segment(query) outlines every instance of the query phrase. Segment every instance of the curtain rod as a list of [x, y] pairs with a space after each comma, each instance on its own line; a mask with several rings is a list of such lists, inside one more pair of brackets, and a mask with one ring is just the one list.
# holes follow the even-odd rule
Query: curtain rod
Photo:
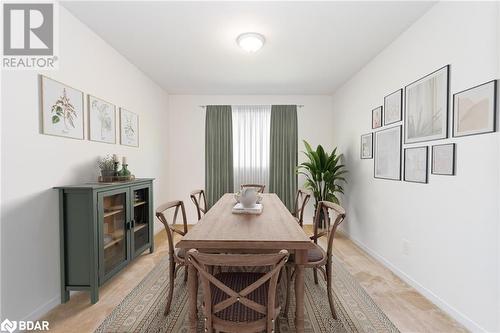
[[[300, 104], [299, 104], [295, 105], [299, 108], [303, 108], [305, 106]], [[208, 106], [206, 105], [199, 105], [200, 108], [205, 108]], [[247, 104], [250, 105], [256, 105], [254, 104]]]

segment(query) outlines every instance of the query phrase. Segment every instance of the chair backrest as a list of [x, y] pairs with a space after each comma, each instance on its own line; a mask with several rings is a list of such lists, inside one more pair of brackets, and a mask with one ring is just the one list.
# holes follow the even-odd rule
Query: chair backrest
[[190, 197], [196, 208], [198, 217], [198, 220], [200, 220], [202, 216], [202, 212], [204, 215], [207, 211], [207, 204], [204, 190], [197, 190], [190, 193]]
[[303, 226], [303, 216], [306, 205], [307, 204], [309, 200], [311, 195], [309, 192], [299, 189], [296, 196], [294, 207], [293, 215], [297, 218], [298, 218], [298, 222], [301, 227]]
[[[184, 236], [187, 232], [187, 222], [185, 209], [183, 201], [176, 200], [160, 205], [156, 210], [156, 216], [158, 220], [162, 222], [165, 228], [167, 234], [169, 250], [169, 255], [173, 255], [174, 251], [173, 234], [177, 233]], [[180, 207], [182, 215], [183, 229], [182, 231], [175, 228], [176, 223], [179, 210]], [[173, 216], [172, 223], [170, 224], [167, 219], [168, 213], [171, 209], [175, 209]]]
[[[328, 237], [327, 244], [327, 254], [329, 258], [332, 254], [332, 246], [335, 233], [338, 226], [344, 221], [346, 214], [344, 209], [339, 205], [332, 202], [326, 201], [320, 201], [317, 205], [315, 216], [314, 225], [314, 235], [311, 237], [316, 244], [319, 238], [325, 235], [329, 236]], [[323, 223], [325, 226], [323, 230], [320, 230], [319, 225], [323, 217]]]
[[[222, 311], [237, 302], [259, 313], [265, 317], [265, 327], [256, 327], [255, 331], [262, 330], [269, 332], [274, 331], [274, 315], [278, 313], [279, 309], [279, 303], [276, 298], [276, 291], [279, 274], [288, 259], [288, 251], [282, 249], [279, 253], [271, 254], [217, 254], [201, 253], [194, 249], [188, 251], [188, 261], [196, 268], [200, 275], [203, 291], [206, 331], [212, 332], [214, 318], [216, 313]], [[242, 290], [233, 290], [218, 279], [217, 276], [212, 274], [213, 267], [242, 267], [268, 267], [269, 269], [264, 275], [248, 286], [242, 286]], [[248, 297], [253, 291], [257, 289], [265, 283], [269, 283], [266, 305], [259, 304]], [[228, 296], [218, 303], [212, 305], [212, 285], [220, 290]], [[242, 327], [240, 323], [224, 321], [225, 327], [231, 327], [231, 331], [235, 331]]]
[[259, 193], [264, 193], [265, 187], [265, 185], [261, 184], [241, 184], [240, 187], [241, 191], [242, 190], [245, 188], [255, 188], [255, 190]]

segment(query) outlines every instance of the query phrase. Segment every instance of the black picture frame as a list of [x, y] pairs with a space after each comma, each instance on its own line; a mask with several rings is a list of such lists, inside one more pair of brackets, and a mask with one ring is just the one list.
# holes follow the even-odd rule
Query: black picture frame
[[[404, 144], [411, 144], [445, 139], [449, 137], [449, 130], [450, 96], [450, 70], [451, 66], [448, 64], [416, 80], [410, 83], [404, 87], [404, 114], [403, 118], [404, 132]], [[422, 80], [446, 68], [447, 73], [446, 78], [446, 100], [445, 125], [444, 133], [441, 137], [431, 138], [425, 138], [421, 140], [409, 141], [407, 140], [406, 135], [408, 133], [407, 124], [408, 117], [407, 112], [407, 101], [408, 95], [407, 91], [409, 87]]]
[[[372, 110], [372, 129], [375, 129], [383, 127], [383, 107], [382, 105], [377, 107], [373, 109]], [[380, 109], [380, 126], [376, 127], [374, 127], [374, 112]]]
[[[370, 133], [369, 133], [361, 135], [360, 152], [360, 158], [363, 159], [373, 159], [374, 137], [373, 132], [372, 132]], [[370, 157], [363, 157], [363, 149], [362, 151], [363, 143], [363, 137], [365, 137], [366, 136], [371, 136], [371, 152]]]
[[[376, 179], [380, 179], [397, 181], [401, 181], [402, 179], [402, 162], [401, 164], [402, 158], [403, 149], [402, 140], [402, 132], [403, 130], [402, 125], [397, 125], [391, 127], [380, 130], [373, 133], [373, 147], [374, 163], [374, 178]], [[377, 140], [376, 138], [378, 133], [379, 133], [392, 130], [399, 127], [399, 156], [400, 154], [399, 163], [399, 171], [398, 178], [377, 177], [376, 172], [376, 161], [377, 155], [375, 151], [376, 149]]]
[[[483, 134], [494, 133], [497, 131], [497, 124], [498, 102], [498, 80], [492, 80], [482, 83], [470, 88], [454, 93], [452, 97], [452, 105], [453, 103], [452, 110], [452, 137], [463, 137]], [[493, 83], [493, 129], [489, 131], [474, 133], [458, 135], [455, 132], [455, 122], [458, 121], [455, 112], [456, 108], [455, 97], [461, 94], [478, 88], [487, 85]]]
[[[435, 175], [454, 176], [456, 175], [456, 143], [447, 143], [445, 144], [433, 145], [431, 151], [431, 174]], [[451, 174], [443, 173], [436, 173], [434, 169], [434, 151], [435, 147], [448, 146], [451, 145], [453, 148], [452, 168], [452, 172]]]
[[[397, 123], [403, 120], [403, 105], [404, 101], [403, 94], [403, 88], [401, 88], [397, 90], [384, 97], [384, 106], [383, 104], [384, 109], [384, 113], [383, 126], [385, 126]], [[387, 120], [386, 112], [387, 112], [386, 100], [393, 95], [399, 93], [400, 95], [400, 105], [399, 116], [399, 120], [398, 120], [391, 122], [386, 122]]]
[[[403, 179], [406, 182], [416, 183], [423, 184], [428, 184], [429, 176], [429, 147], [427, 146], [420, 146], [416, 147], [408, 147], [404, 149], [404, 158]], [[406, 160], [407, 152], [409, 150], [416, 150], [418, 149], [425, 149], [425, 181], [421, 181], [409, 180], [407, 178], [407, 164], [408, 164]]]

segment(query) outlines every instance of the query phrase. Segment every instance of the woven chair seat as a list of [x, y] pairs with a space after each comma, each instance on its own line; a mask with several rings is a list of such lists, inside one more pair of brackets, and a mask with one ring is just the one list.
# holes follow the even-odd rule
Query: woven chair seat
[[[314, 243], [315, 247], [314, 249], [309, 249], [308, 252], [308, 262], [316, 262], [320, 261], [324, 259], [326, 255], [325, 251], [318, 245]], [[292, 255], [291, 253], [289, 263], [291, 263], [295, 262], [293, 253]]]
[[[215, 316], [223, 320], [235, 322], [250, 322], [260, 320], [266, 316], [238, 302], [236, 302], [230, 306], [216, 313]], [[256, 281], [264, 275], [264, 273], [244, 272], [224, 272], [216, 275], [215, 277], [223, 283], [223, 284], [236, 291], [240, 291], [242, 290]], [[258, 288], [250, 293], [247, 298], [262, 305], [267, 305], [267, 299], [269, 282], [266, 282]], [[229, 296], [211, 283], [212, 305], [218, 304], [228, 298]]]

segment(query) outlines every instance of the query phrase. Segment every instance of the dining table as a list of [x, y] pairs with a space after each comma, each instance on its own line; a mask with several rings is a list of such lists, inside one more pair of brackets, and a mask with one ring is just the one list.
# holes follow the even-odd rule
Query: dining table
[[[262, 194], [261, 203], [263, 207], [261, 214], [236, 214], [231, 211], [236, 203], [234, 193], [225, 193], [175, 246], [187, 250], [194, 249], [201, 251], [227, 253], [261, 253], [276, 252], [285, 249], [294, 254], [296, 267], [295, 272], [295, 297], [296, 301], [295, 318], [296, 332], [304, 332], [304, 266], [307, 262], [307, 250], [315, 248], [309, 238], [276, 194], [272, 193]], [[198, 277], [196, 268], [188, 263], [188, 291], [189, 313], [189, 332], [195, 333], [197, 326], [197, 309]]]

